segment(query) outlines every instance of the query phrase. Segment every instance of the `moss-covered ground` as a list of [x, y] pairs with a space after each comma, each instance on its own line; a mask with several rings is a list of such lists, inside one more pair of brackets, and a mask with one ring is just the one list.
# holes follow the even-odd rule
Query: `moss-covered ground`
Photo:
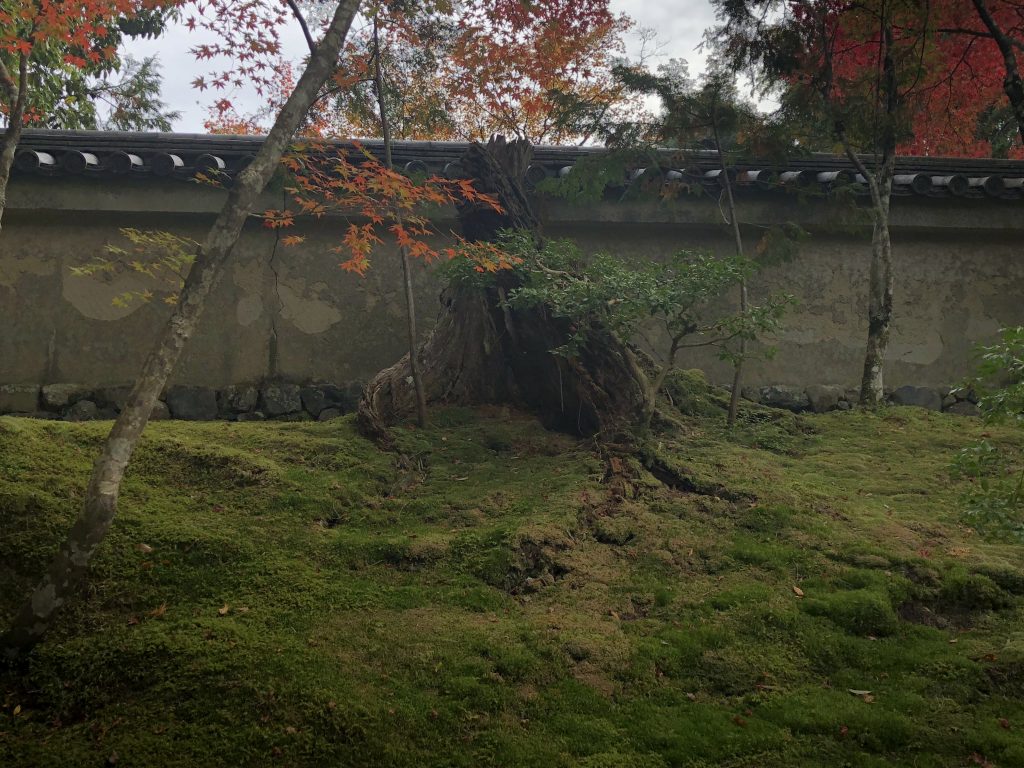
[[[1023, 436], [984, 427], [975, 420], [909, 409], [799, 417], [756, 410], [729, 435], [712, 400], [679, 391], [675, 402], [687, 415], [659, 437], [654, 450], [723, 494], [677, 491], [640, 472], [628, 486], [610, 482], [593, 444], [546, 432], [528, 416], [502, 410], [438, 411], [429, 430], [400, 430], [400, 455], [382, 452], [356, 435], [352, 423], [157, 423], [150, 427], [126, 483], [120, 514], [85, 587], [23, 670], [0, 674], [0, 766], [582, 766], [596, 768], [862, 766], [1024, 766], [1024, 548], [985, 540], [962, 524], [950, 462], [956, 450], [982, 434], [1019, 455]], [[0, 623], [7, 620], [60, 541], [80, 501], [92, 458], [108, 425], [54, 423], [2, 418], [0, 422]]]

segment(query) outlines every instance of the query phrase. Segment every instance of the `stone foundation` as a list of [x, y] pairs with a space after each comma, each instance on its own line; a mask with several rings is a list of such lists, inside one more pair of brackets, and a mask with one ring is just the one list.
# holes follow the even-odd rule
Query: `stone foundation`
[[[353, 383], [342, 386], [320, 382], [300, 383], [273, 380], [231, 386], [221, 389], [196, 386], [172, 386], [165, 391], [151, 414], [151, 420], [175, 419], [197, 421], [227, 420], [232, 421], [257, 421], [269, 419], [287, 421], [330, 420], [355, 410], [361, 391], [361, 384]], [[69, 421], [80, 421], [116, 418], [125, 404], [131, 389], [129, 385], [97, 388], [89, 388], [73, 384], [40, 385], [0, 385], [0, 414]]]
[[[198, 421], [256, 421], [269, 420], [292, 421], [329, 420], [355, 411], [363, 387], [357, 381], [342, 386], [321, 382], [303, 384], [270, 379], [264, 382], [234, 385], [221, 389], [196, 386], [173, 386], [167, 389], [152, 412], [151, 420], [176, 419]], [[73, 384], [41, 385], [0, 385], [0, 415], [79, 421], [116, 418], [130, 394], [129, 385], [91, 389]], [[852, 409], [858, 403], [859, 389], [840, 386], [813, 384], [805, 388], [782, 385], [743, 389], [743, 398], [763, 405], [792, 411], [820, 413]], [[918, 407], [960, 415], [980, 416], [975, 393], [948, 387], [918, 387], [907, 385], [887, 393], [887, 402], [893, 405]]]
[[[859, 388], [849, 388], [838, 385], [815, 385], [804, 388], [780, 385], [757, 388], [744, 388], [741, 394], [745, 399], [768, 406], [792, 411], [821, 413], [838, 410], [849, 410], [856, 406], [859, 400]], [[913, 406], [960, 415], [977, 416], [981, 414], [974, 391], [946, 387], [922, 387], [906, 385], [886, 393], [886, 403], [899, 406]]]

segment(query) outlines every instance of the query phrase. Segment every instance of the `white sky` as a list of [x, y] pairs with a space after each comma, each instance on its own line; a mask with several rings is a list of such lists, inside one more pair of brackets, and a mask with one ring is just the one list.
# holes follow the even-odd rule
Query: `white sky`
[[[207, 74], [211, 69], [208, 62], [196, 62], [189, 51], [200, 39], [198, 34], [189, 32], [181, 25], [170, 28], [159, 40], [130, 40], [126, 52], [138, 58], [155, 55], [159, 57], [163, 79], [163, 98], [170, 109], [182, 112], [181, 118], [174, 126], [175, 130], [185, 132], [202, 132], [208, 105], [223, 95], [196, 91], [191, 84], [195, 78]], [[655, 62], [676, 58], [687, 60], [691, 74], [699, 74], [706, 56], [697, 50], [705, 29], [714, 22], [714, 14], [708, 0], [664, 0], [658, 3], [647, 0], [610, 0], [613, 11], [626, 13], [636, 21], [638, 28], [650, 28], [656, 32], [656, 43], [659, 54]], [[308, 51], [298, 25], [292, 24], [283, 34], [284, 51], [298, 60]], [[227, 95], [240, 113], [255, 112], [261, 102], [254, 93], [239, 92]], [[631, 57], [639, 52], [639, 36], [634, 34], [629, 42]]]

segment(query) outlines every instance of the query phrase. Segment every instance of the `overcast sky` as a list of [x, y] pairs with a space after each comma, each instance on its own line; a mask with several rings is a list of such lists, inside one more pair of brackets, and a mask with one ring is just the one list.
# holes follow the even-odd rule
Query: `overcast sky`
[[[190, 33], [181, 26], [170, 28], [160, 39], [129, 41], [128, 53], [138, 58], [155, 55], [159, 57], [163, 76], [163, 97], [171, 109], [182, 112], [181, 117], [174, 127], [179, 132], [202, 132], [208, 105], [222, 94], [211, 98], [210, 92], [200, 93], [190, 83], [197, 77], [210, 71], [208, 63], [197, 63], [188, 51], [201, 40], [196, 33]], [[630, 15], [637, 23], [637, 27], [655, 30], [660, 61], [678, 57], [689, 62], [691, 74], [699, 74], [705, 57], [697, 50], [705, 29], [713, 23], [714, 15], [708, 0], [670, 0], [659, 2], [640, 0], [611, 0], [612, 10]], [[283, 34], [285, 53], [299, 61], [307, 50], [301, 31], [293, 24]], [[228, 95], [241, 113], [253, 112], [260, 105], [255, 93], [240, 92]], [[632, 35], [630, 54], [635, 56], [639, 49], [639, 35]]]

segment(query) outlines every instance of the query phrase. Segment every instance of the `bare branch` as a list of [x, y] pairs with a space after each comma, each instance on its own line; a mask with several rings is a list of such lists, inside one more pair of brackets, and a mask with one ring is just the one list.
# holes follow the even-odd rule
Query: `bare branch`
[[316, 43], [312, 36], [306, 21], [296, 1], [294, 0], [286, 0], [288, 5], [296, 19], [304, 35], [311, 54], [315, 53], [316, 47]]

